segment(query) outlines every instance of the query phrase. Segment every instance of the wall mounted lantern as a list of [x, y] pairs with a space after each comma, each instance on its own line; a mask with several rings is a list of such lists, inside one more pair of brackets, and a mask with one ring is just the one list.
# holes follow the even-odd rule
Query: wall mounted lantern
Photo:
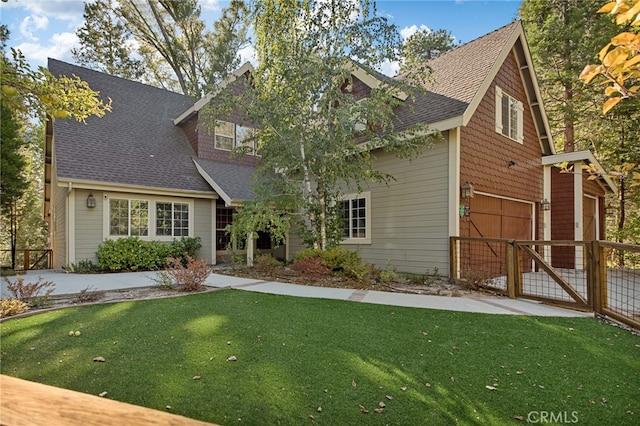
[[551, 203], [549, 200], [545, 198], [540, 201], [540, 207], [542, 211], [549, 211], [550, 209]]
[[461, 189], [461, 198], [465, 199], [469, 199], [474, 197], [474, 188], [472, 184], [468, 182], [466, 182], [462, 184]]
[[86, 201], [87, 208], [91, 209], [96, 207], [96, 200], [92, 193], [90, 193]]

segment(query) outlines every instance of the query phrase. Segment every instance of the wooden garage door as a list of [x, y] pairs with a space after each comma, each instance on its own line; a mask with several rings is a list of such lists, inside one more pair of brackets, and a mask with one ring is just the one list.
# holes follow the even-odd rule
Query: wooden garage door
[[[475, 195], [470, 204], [470, 237], [510, 239], [519, 240], [532, 240], [532, 209], [531, 204], [487, 196]], [[485, 242], [469, 250], [466, 261], [468, 261], [470, 269], [486, 278], [506, 276], [505, 243]], [[530, 259], [524, 258], [522, 267], [525, 272], [531, 269]]]
[[471, 231], [470, 236], [474, 237], [495, 238], [515, 239], [520, 240], [532, 240], [532, 209], [531, 204], [510, 200], [480, 195], [476, 195], [471, 200], [470, 207], [471, 215], [470, 213]]

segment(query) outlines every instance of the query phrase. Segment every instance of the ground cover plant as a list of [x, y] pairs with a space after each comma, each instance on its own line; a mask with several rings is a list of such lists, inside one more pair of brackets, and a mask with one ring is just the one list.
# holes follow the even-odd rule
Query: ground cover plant
[[[224, 425], [235, 424], [515, 424], [528, 421], [539, 422], [542, 414], [585, 425], [616, 424], [637, 424], [640, 411], [640, 336], [593, 318], [546, 318], [490, 315], [394, 307], [333, 300], [308, 299], [226, 290], [174, 298], [77, 307], [1, 322], [1, 373], [74, 390], [114, 399]], [[69, 331], [81, 331], [81, 336], [68, 336]], [[96, 357], [103, 357], [105, 362], [95, 362]]]

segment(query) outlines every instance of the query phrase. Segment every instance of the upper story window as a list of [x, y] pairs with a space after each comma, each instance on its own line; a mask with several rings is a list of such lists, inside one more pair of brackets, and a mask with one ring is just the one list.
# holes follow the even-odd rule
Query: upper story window
[[252, 139], [255, 133], [254, 128], [247, 127], [224, 121], [216, 120], [215, 135], [215, 148], [230, 151], [238, 147], [244, 147], [249, 155], [256, 155], [256, 150], [255, 141]]
[[495, 126], [496, 132], [500, 133], [505, 136], [520, 143], [523, 143], [523, 104], [519, 101], [506, 93], [500, 88], [496, 87], [496, 97]]

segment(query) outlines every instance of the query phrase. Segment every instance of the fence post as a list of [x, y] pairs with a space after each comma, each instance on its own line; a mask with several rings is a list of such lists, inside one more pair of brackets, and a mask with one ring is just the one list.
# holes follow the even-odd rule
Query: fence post
[[598, 241], [593, 241], [593, 284], [593, 290], [592, 288], [594, 299], [592, 305], [593, 308], [596, 313], [603, 313], [603, 308], [607, 307], [608, 303], [607, 287], [608, 287], [607, 279], [606, 254], [603, 247], [601, 247]]
[[505, 245], [505, 255], [507, 278], [507, 287], [508, 297], [514, 299], [516, 298], [515, 277], [515, 258], [514, 254], [515, 246], [515, 241], [508, 241]]
[[514, 272], [514, 283], [515, 297], [520, 297], [523, 293], [522, 265], [523, 259], [523, 252], [516, 241], [513, 241], [514, 251], [513, 274]]
[[30, 262], [29, 256], [30, 250], [28, 249], [24, 249], [23, 252], [23, 269], [25, 272], [25, 273], [30, 270], [29, 266]]
[[450, 257], [449, 261], [450, 267], [450, 279], [454, 280], [459, 278], [457, 275], [458, 266], [457, 263], [457, 241], [454, 237], [450, 237], [450, 251], [449, 249]]

